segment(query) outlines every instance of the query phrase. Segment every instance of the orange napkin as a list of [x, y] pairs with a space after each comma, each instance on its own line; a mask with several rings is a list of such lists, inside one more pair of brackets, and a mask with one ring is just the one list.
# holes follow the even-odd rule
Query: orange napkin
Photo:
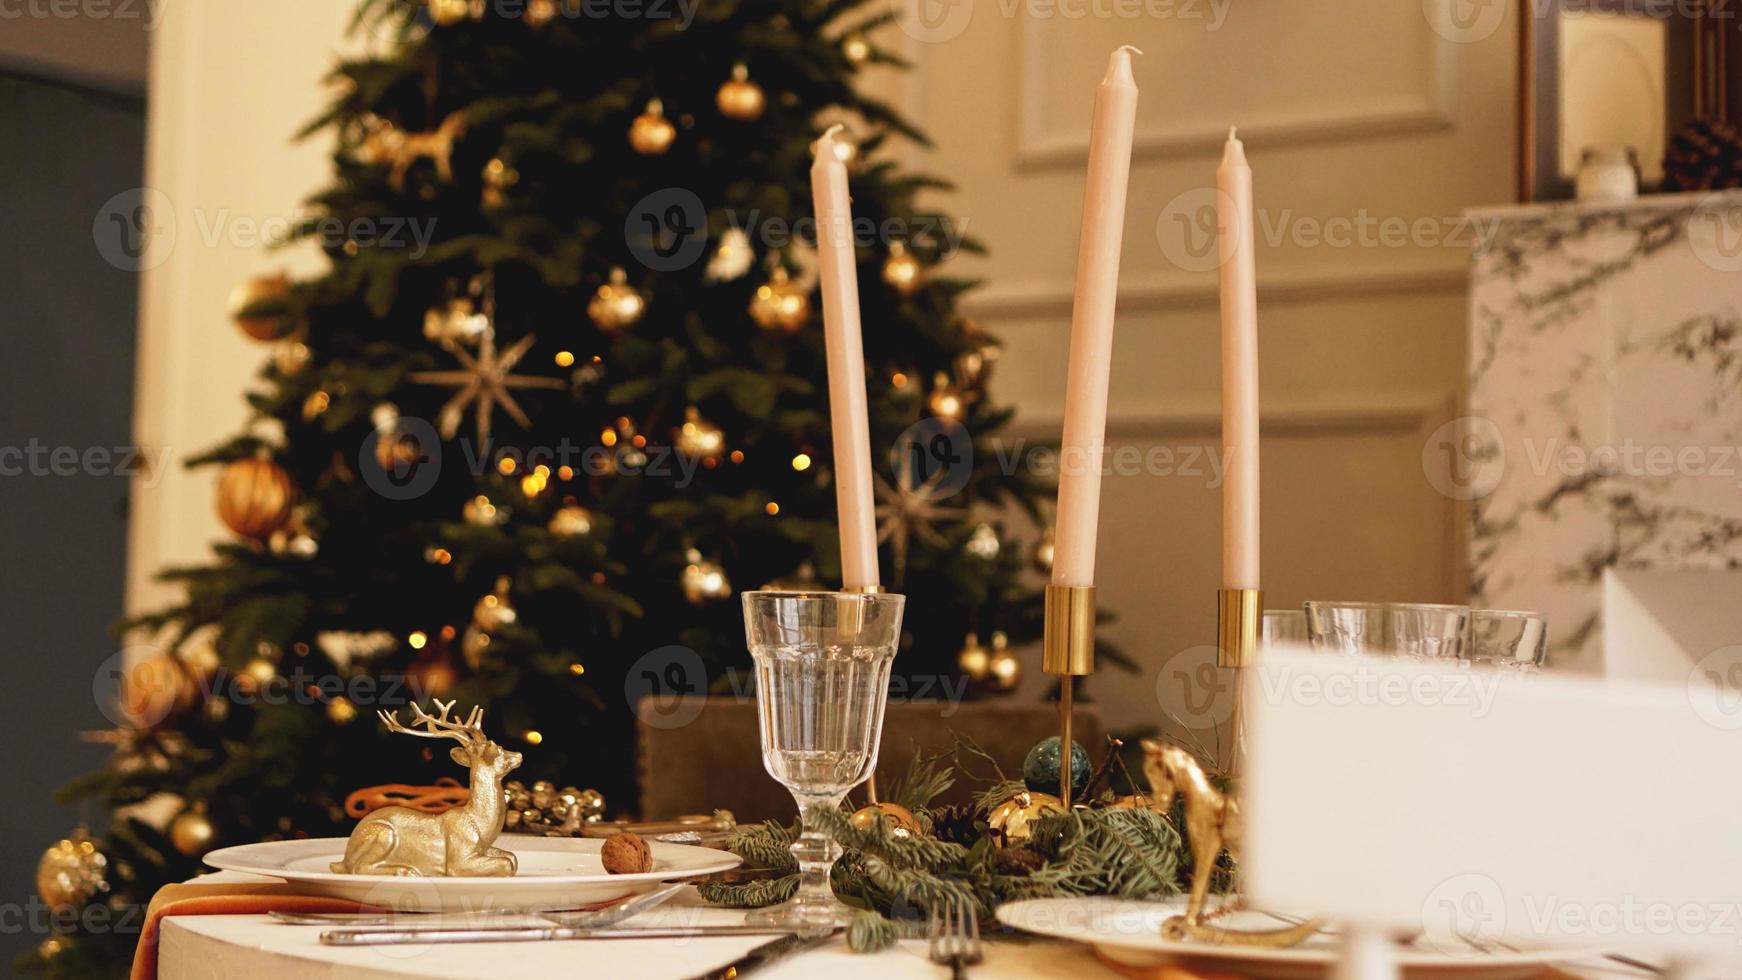
[[295, 913], [349, 912], [362, 910], [366, 907], [352, 900], [293, 894], [284, 882], [269, 882], [242, 884], [203, 884], [196, 882], [163, 886], [150, 901], [130, 974], [130, 980], [155, 980], [157, 974], [159, 925], [166, 916], [197, 915], [258, 915], [276, 911]]

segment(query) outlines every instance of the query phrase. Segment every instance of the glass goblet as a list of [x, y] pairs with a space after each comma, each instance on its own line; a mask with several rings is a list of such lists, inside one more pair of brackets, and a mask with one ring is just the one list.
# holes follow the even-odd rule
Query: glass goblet
[[754, 663], [764, 769], [792, 793], [800, 810], [801, 836], [790, 846], [800, 871], [800, 885], [791, 901], [750, 916], [751, 923], [811, 931], [847, 924], [852, 911], [832, 894], [830, 872], [842, 849], [817, 826], [817, 814], [838, 807], [849, 790], [866, 780], [876, 763], [893, 659], [900, 634], [904, 596], [887, 594], [759, 591], [742, 595], [747, 641]]

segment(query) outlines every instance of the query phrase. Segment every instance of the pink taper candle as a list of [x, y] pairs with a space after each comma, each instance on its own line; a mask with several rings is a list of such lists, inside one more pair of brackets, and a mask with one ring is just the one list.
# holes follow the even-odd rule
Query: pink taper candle
[[1094, 103], [1072, 316], [1056, 520], [1053, 585], [1093, 586], [1110, 363], [1129, 168], [1138, 94], [1131, 71], [1131, 54], [1138, 50], [1127, 45], [1114, 51]]
[[1232, 128], [1217, 172], [1221, 315], [1224, 481], [1223, 494], [1223, 587], [1227, 589], [1256, 589], [1260, 587], [1259, 419], [1254, 215], [1251, 172], [1242, 145]]
[[834, 126], [818, 138], [811, 176], [818, 240], [818, 255], [829, 388], [843, 587], [850, 589], [876, 588], [880, 583], [876, 536], [865, 375], [857, 284], [857, 272], [847, 171], [838, 154], [833, 134], [842, 127]]

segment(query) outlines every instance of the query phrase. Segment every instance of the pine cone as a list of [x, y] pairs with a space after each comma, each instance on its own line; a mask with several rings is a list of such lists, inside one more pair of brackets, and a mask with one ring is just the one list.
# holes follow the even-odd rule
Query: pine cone
[[1037, 851], [1025, 846], [999, 850], [994, 859], [994, 868], [1000, 874], [1010, 876], [1026, 876], [1044, 867], [1046, 863], [1045, 857]]
[[1663, 191], [1695, 191], [1742, 187], [1742, 132], [1729, 123], [1705, 120], [1694, 120], [1682, 127], [1671, 139], [1665, 154]]

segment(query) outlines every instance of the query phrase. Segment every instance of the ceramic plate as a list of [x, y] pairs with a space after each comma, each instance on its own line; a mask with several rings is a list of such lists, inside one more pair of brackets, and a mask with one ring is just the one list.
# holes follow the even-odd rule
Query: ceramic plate
[[300, 893], [350, 899], [374, 906], [410, 911], [451, 912], [484, 911], [544, 911], [591, 906], [650, 890], [663, 880], [704, 876], [733, 869], [742, 859], [722, 850], [650, 841], [654, 870], [638, 874], [609, 874], [599, 858], [603, 840], [535, 837], [503, 834], [495, 844], [517, 855], [519, 871], [514, 877], [385, 877], [332, 873], [328, 866], [344, 857], [345, 837], [268, 842], [224, 848], [207, 854], [204, 861], [213, 868], [277, 877], [291, 883]]
[[[1160, 923], [1183, 910], [1183, 902], [1141, 902], [1107, 898], [1054, 898], [1017, 901], [1001, 905], [995, 914], [1001, 923], [1029, 932], [1089, 944], [1107, 961], [1139, 968], [1176, 962], [1212, 971], [1273, 980], [1296, 980], [1324, 977], [1338, 954], [1338, 937], [1322, 933], [1293, 949], [1262, 949], [1207, 946], [1164, 939], [1160, 934]], [[1516, 947], [1484, 950], [1453, 942], [1435, 943], [1424, 938], [1398, 950], [1398, 964], [1411, 980], [1506, 980], [1539, 976], [1547, 964], [1591, 957], [1596, 951]], [[1282, 928], [1288, 923], [1260, 912], [1242, 911], [1217, 922], [1234, 928], [1264, 930]]]

